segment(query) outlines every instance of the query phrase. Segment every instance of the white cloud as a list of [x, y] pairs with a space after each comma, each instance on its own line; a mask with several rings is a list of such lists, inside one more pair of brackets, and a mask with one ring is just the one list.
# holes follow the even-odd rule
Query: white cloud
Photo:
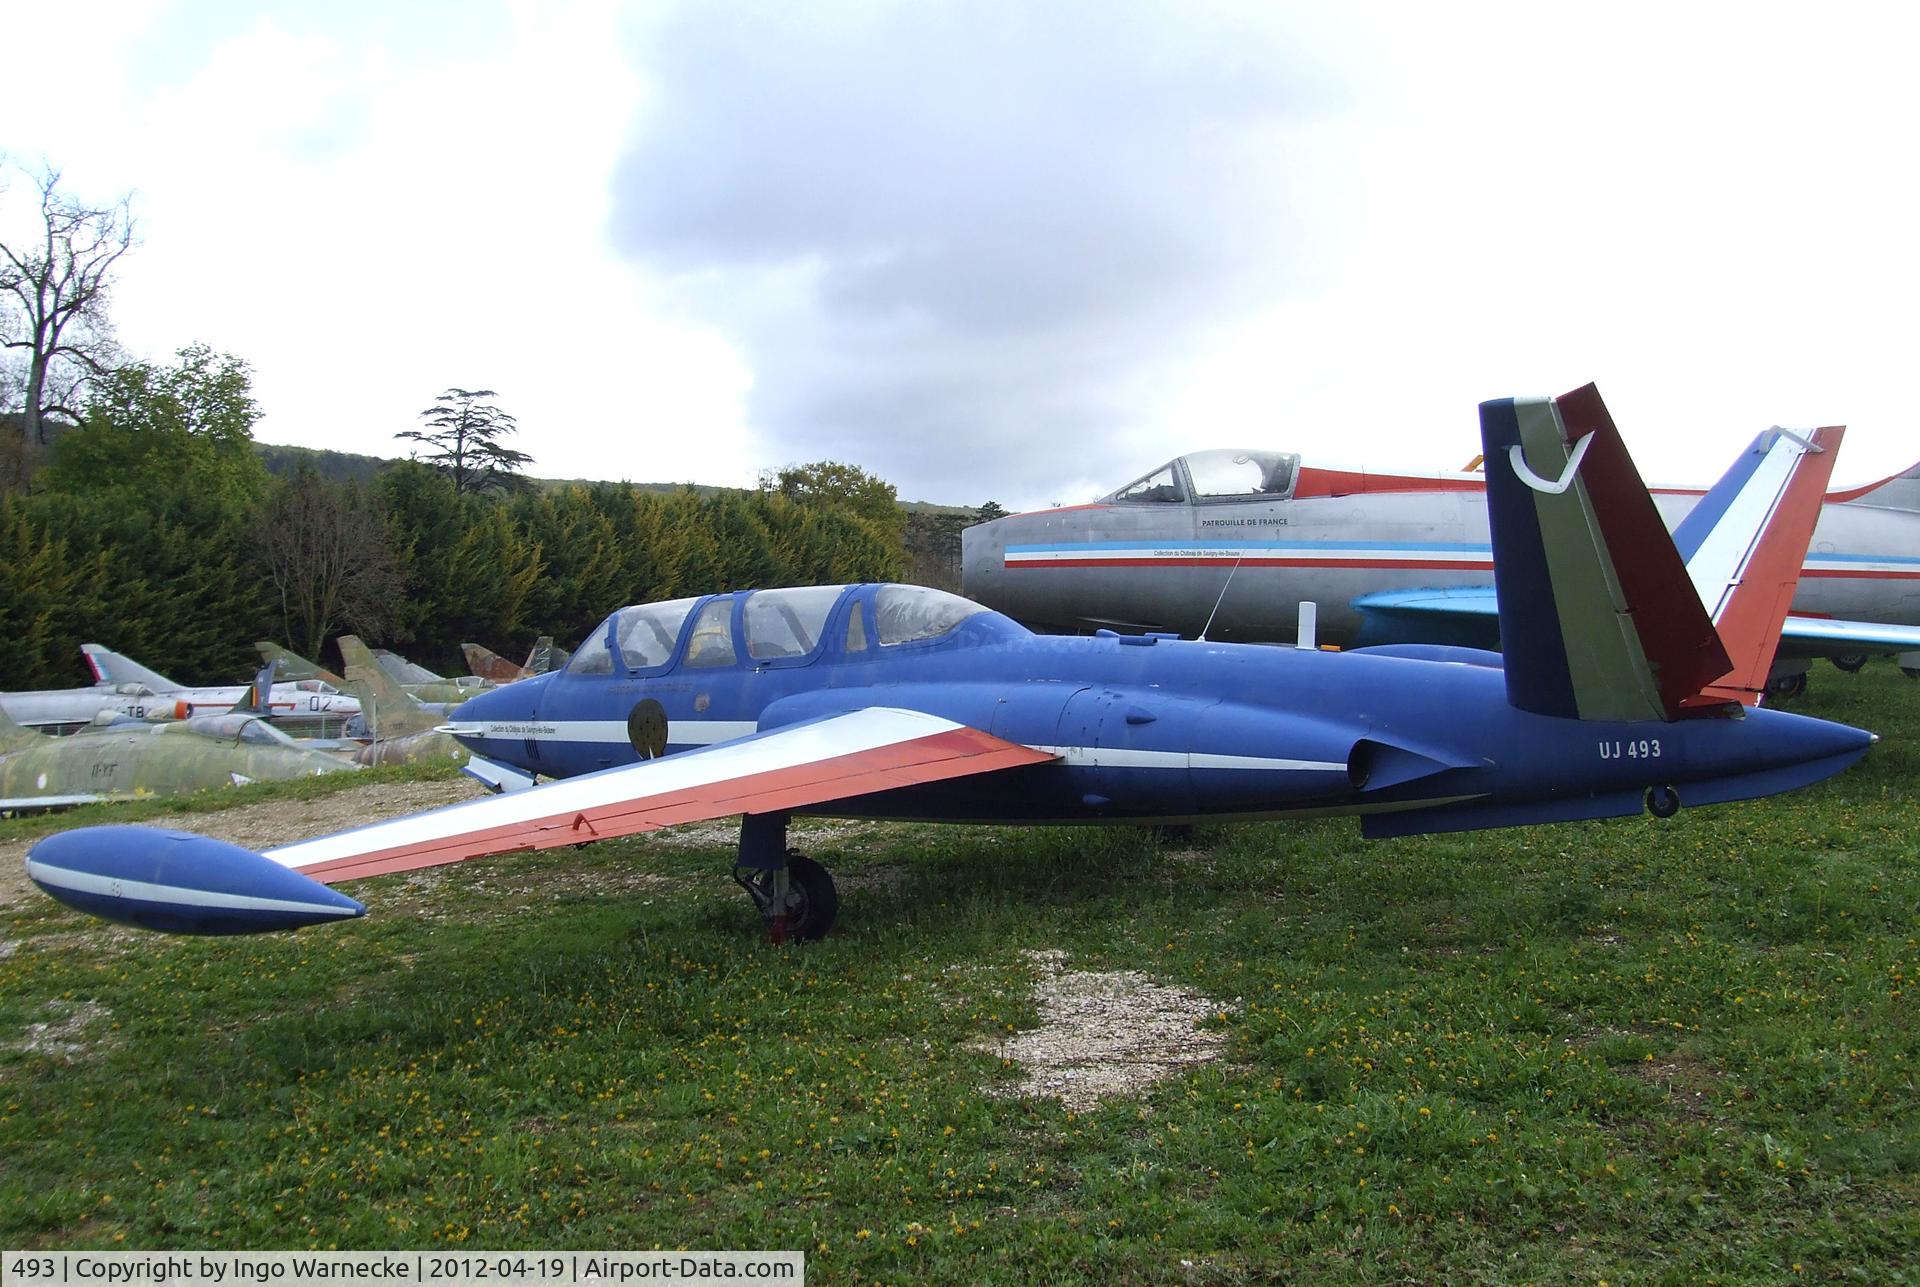
[[[725, 341], [702, 329], [661, 321], [651, 305], [656, 285], [605, 251], [609, 170], [638, 103], [639, 83], [621, 55], [621, 11], [612, 4], [514, 7], [496, 46], [408, 57], [359, 28], [297, 29], [272, 16], [249, 20], [211, 43], [192, 73], [161, 81], [140, 98], [104, 103], [99, 119], [72, 119], [48, 138], [83, 158], [88, 181], [138, 188], [144, 245], [122, 272], [114, 307], [124, 341], [152, 357], [199, 339], [251, 361], [263, 410], [260, 438], [389, 455], [399, 450], [392, 438], [445, 386], [492, 387], [521, 421], [522, 442], [544, 474], [750, 482], [740, 406], [746, 375]], [[141, 77], [131, 70], [113, 82], [122, 93]]]
[[[1082, 499], [1186, 448], [1267, 442], [1331, 459], [1445, 467], [1472, 454], [1477, 400], [1599, 382], [1650, 477], [1702, 480], [1765, 424], [1850, 423], [1843, 478], [1890, 472], [1920, 456], [1903, 394], [1920, 279], [1916, 200], [1904, 164], [1920, 92], [1904, 65], [1917, 21], [1898, 8], [1568, 11], [1546, 6], [1015, 5], [623, 6], [613, 0], [400, 9], [119, 2], [89, 7], [87, 90], [75, 93], [58, 57], [17, 59], [0, 85], [0, 151], [62, 164], [71, 190], [97, 199], [135, 188], [146, 244], [125, 262], [115, 309], [124, 341], [151, 357], [200, 339], [252, 361], [265, 414], [261, 437], [381, 453], [446, 384], [494, 386], [544, 473], [747, 483], [759, 467], [827, 456], [854, 461], [929, 499], [1027, 504]], [[60, 49], [72, 38], [68, 16], [31, 9], [9, 20], [14, 47]]]

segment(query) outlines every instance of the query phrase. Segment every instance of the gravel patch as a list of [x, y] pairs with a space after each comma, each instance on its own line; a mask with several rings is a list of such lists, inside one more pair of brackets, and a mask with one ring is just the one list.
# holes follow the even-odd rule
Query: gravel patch
[[1138, 971], [1072, 971], [1065, 969], [1065, 952], [1047, 950], [1022, 953], [1038, 970], [1035, 993], [1041, 1020], [1039, 1026], [980, 1048], [1019, 1065], [1023, 1074], [1017, 1083], [996, 1085], [990, 1093], [1015, 1097], [1052, 1097], [1078, 1112], [1095, 1107], [1105, 1099], [1139, 1095], [1159, 1081], [1218, 1058], [1228, 1039], [1223, 1032], [1199, 1029], [1198, 1022], [1219, 1011], [1219, 1005], [1203, 995], [1156, 982]]
[[54, 999], [44, 1009], [51, 1016], [45, 1021], [27, 1024], [20, 1038], [8, 1043], [8, 1048], [70, 1062], [77, 1056], [91, 1052], [95, 1044], [88, 1039], [88, 1031], [95, 1025], [111, 1017], [110, 1011], [93, 1001], [74, 1002]]

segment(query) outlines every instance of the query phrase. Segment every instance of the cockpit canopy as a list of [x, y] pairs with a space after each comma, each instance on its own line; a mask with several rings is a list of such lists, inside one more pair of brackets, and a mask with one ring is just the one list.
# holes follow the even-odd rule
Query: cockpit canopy
[[[746, 661], [762, 663], [804, 659], [817, 654], [840, 602], [865, 586], [833, 585], [752, 591], [701, 598], [684, 598], [623, 608], [611, 615], [580, 645], [565, 668], [568, 674], [592, 675], [663, 668], [679, 654], [682, 665], [695, 669], [732, 665], [742, 660], [734, 633], [735, 605], [745, 602], [738, 615]], [[871, 588], [871, 616], [856, 603], [840, 628], [839, 646], [850, 655], [868, 651], [870, 634], [881, 648], [940, 637], [986, 607], [944, 591], [918, 586], [886, 584]]]
[[193, 717], [180, 723], [156, 726], [155, 731], [176, 732], [254, 746], [277, 746], [287, 749], [299, 749], [299, 744], [285, 732], [264, 718], [240, 712], [223, 712]]
[[1205, 503], [1222, 501], [1273, 500], [1290, 498], [1296, 482], [1300, 459], [1299, 454], [1215, 448], [1179, 457], [1102, 499], [1110, 503]]

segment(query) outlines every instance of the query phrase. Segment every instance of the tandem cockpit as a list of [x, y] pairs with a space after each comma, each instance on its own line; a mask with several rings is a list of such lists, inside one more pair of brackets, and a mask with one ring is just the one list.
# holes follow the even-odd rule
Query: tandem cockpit
[[1201, 450], [1175, 459], [1100, 499], [1107, 504], [1204, 504], [1212, 502], [1290, 499], [1296, 486], [1301, 458], [1297, 453], [1228, 449]]
[[[564, 669], [501, 686], [470, 698], [452, 713], [454, 732], [482, 763], [481, 780], [511, 789], [511, 773], [567, 776], [669, 751], [707, 745], [751, 734], [768, 703], [799, 693], [879, 683], [867, 668], [900, 664], [911, 675], [916, 657], [932, 661], [953, 650], [1031, 637], [1027, 628], [973, 601], [936, 589], [899, 584], [867, 583], [747, 591], [629, 606], [610, 614], [580, 645]], [[813, 666], [830, 670], [827, 675], [797, 673]]]
[[819, 586], [750, 591], [629, 606], [614, 612], [584, 640], [564, 669], [568, 676], [663, 673], [677, 669], [692, 671], [746, 666], [755, 669], [809, 664], [820, 659], [859, 660], [944, 640], [970, 619], [986, 615], [1014, 630], [1023, 630], [979, 604], [950, 593], [926, 587], [887, 583]]

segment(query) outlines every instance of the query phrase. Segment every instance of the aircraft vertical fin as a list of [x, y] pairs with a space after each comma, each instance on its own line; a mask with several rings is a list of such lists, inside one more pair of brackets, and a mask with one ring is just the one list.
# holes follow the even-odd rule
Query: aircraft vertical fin
[[536, 641], [525, 666], [527, 674], [531, 676], [548, 673], [565, 668], [572, 656], [569, 651], [556, 645], [552, 636], [540, 636]]
[[1490, 519], [1508, 698], [1518, 709], [1567, 718], [1611, 720], [1671, 719], [1682, 703], [1731, 666], [1673, 544], [1595, 388], [1589, 385], [1557, 399], [1504, 399], [1481, 404]]
[[526, 677], [528, 673], [524, 667], [515, 664], [478, 643], [466, 642], [461, 644], [462, 653], [470, 673], [495, 683], [507, 683]]
[[278, 672], [289, 680], [319, 679], [337, 688], [344, 688], [345, 680], [339, 675], [270, 641], [257, 641], [254, 646], [264, 659], [278, 661], [280, 668]]
[[99, 684], [140, 684], [155, 693], [179, 691], [181, 685], [121, 655], [95, 643], [85, 643], [81, 645], [84, 657]]
[[6, 712], [4, 707], [0, 707], [0, 754], [29, 748], [39, 744], [45, 740], [44, 735], [16, 723]]
[[1722, 480], [1711, 489], [1676, 532], [1676, 543], [1689, 554], [1688, 571], [1730, 657], [1731, 669], [1686, 704], [1701, 705], [1729, 701], [1755, 705], [1764, 689], [1844, 434], [1842, 426], [1818, 428], [1805, 436], [1776, 428], [1761, 434]]
[[229, 713], [238, 714], [251, 714], [265, 717], [271, 714], [273, 678], [277, 662], [270, 658], [243, 691]]
[[431, 730], [443, 722], [427, 710], [398, 684], [357, 636], [345, 634], [335, 641], [346, 667], [348, 687], [359, 699], [374, 737], [385, 740]]

